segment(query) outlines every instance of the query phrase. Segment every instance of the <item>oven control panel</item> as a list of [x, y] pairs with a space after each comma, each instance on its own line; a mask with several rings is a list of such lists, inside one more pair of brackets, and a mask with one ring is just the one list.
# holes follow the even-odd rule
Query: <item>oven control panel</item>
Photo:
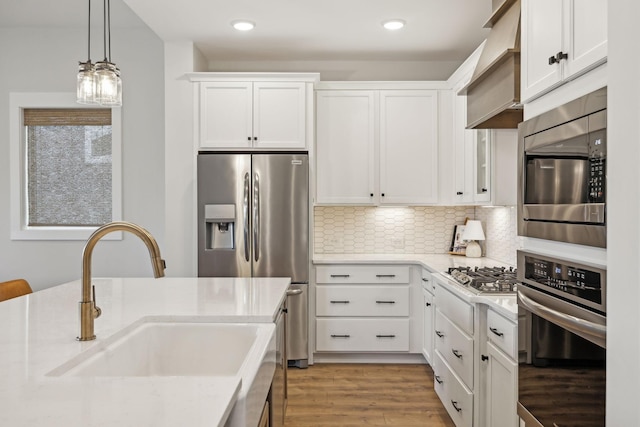
[[566, 297], [577, 302], [588, 302], [602, 306], [604, 297], [604, 285], [605, 275], [604, 271], [598, 268], [590, 268], [584, 265], [540, 256], [524, 255], [523, 260], [523, 276], [521, 280], [525, 283], [554, 294]]

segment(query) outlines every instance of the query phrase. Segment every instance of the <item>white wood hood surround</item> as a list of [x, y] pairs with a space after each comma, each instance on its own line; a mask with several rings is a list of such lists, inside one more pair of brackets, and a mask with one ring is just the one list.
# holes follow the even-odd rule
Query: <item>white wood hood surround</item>
[[76, 342], [79, 326], [78, 303], [80, 299], [80, 281], [75, 281], [0, 303], [0, 412], [0, 425], [5, 426], [178, 426], [215, 426], [223, 424], [231, 411], [241, 386], [239, 377], [97, 377], [91, 378], [46, 376], [50, 371], [126, 327], [147, 318], [202, 322], [267, 323], [273, 322], [290, 283], [288, 278], [115, 278], [94, 280], [98, 305], [102, 308], [102, 316], [95, 320], [96, 341]]

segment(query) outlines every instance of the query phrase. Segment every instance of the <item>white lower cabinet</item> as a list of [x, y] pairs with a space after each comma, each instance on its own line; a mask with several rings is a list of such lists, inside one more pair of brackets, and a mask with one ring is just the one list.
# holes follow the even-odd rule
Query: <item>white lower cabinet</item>
[[443, 359], [438, 350], [436, 350], [434, 360], [433, 371], [434, 369], [434, 388], [441, 401], [457, 427], [471, 427], [473, 424], [473, 392], [464, 385], [449, 366]]
[[316, 352], [403, 352], [420, 353], [422, 345], [420, 344], [422, 312], [416, 313], [415, 307], [419, 302], [419, 283], [411, 280], [412, 267], [403, 265], [365, 265], [337, 264], [316, 266], [315, 306], [316, 310]]
[[486, 392], [483, 401], [486, 418], [486, 426], [497, 427], [518, 427], [517, 404], [517, 382], [518, 368], [517, 357], [518, 353], [517, 326], [514, 322], [498, 314], [492, 310], [488, 310], [487, 314], [486, 341], [486, 353], [483, 358], [487, 364], [486, 375]]
[[516, 411], [517, 397], [517, 373], [518, 365], [514, 360], [507, 356], [493, 344], [490, 341], [487, 346], [488, 359], [486, 409], [487, 419], [486, 426], [497, 427], [516, 427], [518, 424], [518, 419]]
[[366, 352], [383, 352], [388, 351], [405, 352], [409, 351], [409, 319], [361, 319], [351, 318], [347, 319], [327, 318], [317, 318], [316, 323], [316, 350], [321, 351]]
[[[436, 301], [434, 336], [435, 345], [434, 384], [437, 393], [457, 427], [470, 427], [474, 425], [474, 395], [475, 391], [474, 368], [475, 359], [474, 344], [474, 306], [463, 300], [448, 289], [451, 285], [436, 281], [435, 297]], [[445, 383], [440, 385], [438, 378]]]

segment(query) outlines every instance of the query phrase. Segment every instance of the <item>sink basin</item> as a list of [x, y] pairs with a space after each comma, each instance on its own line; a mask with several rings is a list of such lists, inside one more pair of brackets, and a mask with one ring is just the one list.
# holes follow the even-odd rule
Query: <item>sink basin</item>
[[219, 377], [236, 376], [241, 378], [241, 388], [227, 425], [233, 426], [256, 425], [270, 386], [275, 369], [275, 324], [260, 324], [183, 322], [172, 320], [160, 322], [156, 319], [140, 321], [107, 338], [50, 372], [50, 376], [105, 377], [196, 376]]
[[81, 360], [63, 375], [88, 376], [236, 376], [243, 364], [251, 355], [251, 350], [259, 336], [260, 324], [177, 323], [171, 322], [146, 322], [122, 337], [107, 345], [99, 351]]

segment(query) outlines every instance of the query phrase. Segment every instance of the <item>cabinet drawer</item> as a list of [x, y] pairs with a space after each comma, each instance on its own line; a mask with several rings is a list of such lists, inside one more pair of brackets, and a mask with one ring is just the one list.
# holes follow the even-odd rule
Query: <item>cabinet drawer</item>
[[374, 317], [383, 316], [409, 316], [409, 286], [404, 285], [396, 286], [338, 286], [317, 285], [316, 290], [316, 316], [370, 316]]
[[438, 351], [435, 352], [434, 375], [434, 388], [440, 399], [457, 427], [471, 427], [473, 418], [473, 393], [466, 388], [459, 380], [451, 370]]
[[517, 325], [489, 309], [487, 316], [487, 334], [489, 341], [493, 343], [510, 357], [515, 360], [517, 360], [517, 341], [516, 337], [517, 331]]
[[421, 274], [421, 283], [423, 288], [432, 294], [434, 293], [435, 284], [429, 271], [423, 268]]
[[396, 283], [409, 284], [409, 266], [369, 265], [320, 265], [316, 267], [316, 283], [320, 283], [329, 284], [333, 283], [356, 284], [374, 284], [378, 283], [385, 284], [392, 284]]
[[470, 335], [473, 335], [474, 325], [474, 310], [473, 306], [454, 295], [454, 294], [443, 287], [448, 285], [439, 284], [436, 287], [436, 299], [438, 309], [452, 321], [461, 329]]
[[435, 347], [453, 370], [471, 390], [473, 388], [473, 339], [466, 334], [456, 326], [445, 316], [441, 313], [439, 307], [436, 309], [435, 322]]
[[378, 352], [391, 351], [396, 352], [407, 352], [409, 348], [409, 319], [347, 319], [341, 318], [339, 319], [316, 319], [316, 351]]

